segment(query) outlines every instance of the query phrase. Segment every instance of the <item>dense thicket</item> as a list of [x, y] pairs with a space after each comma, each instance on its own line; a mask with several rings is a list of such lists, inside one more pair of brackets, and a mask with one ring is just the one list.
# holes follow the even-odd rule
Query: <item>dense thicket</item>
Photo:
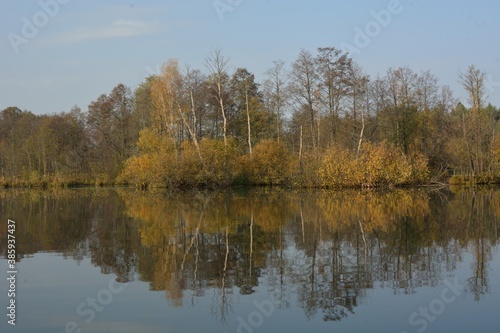
[[132, 183], [142, 187], [223, 186], [235, 184], [341, 187], [417, 184], [452, 178], [452, 182], [497, 182], [500, 178], [500, 140], [498, 136], [500, 110], [486, 102], [485, 74], [472, 65], [458, 77], [469, 97], [469, 108], [457, 102], [448, 86], [440, 86], [436, 77], [429, 72], [416, 73], [408, 67], [388, 69], [385, 74], [371, 79], [347, 54], [332, 47], [318, 49], [315, 54], [303, 49], [288, 69], [282, 61], [275, 61], [260, 85], [247, 68], [232, 69], [229, 61], [220, 50], [214, 50], [205, 58], [205, 71], [180, 66], [176, 59], [168, 60], [158, 75], [148, 77], [134, 92], [120, 83], [108, 94], [101, 95], [83, 111], [76, 106], [69, 112], [40, 116], [13, 106], [0, 111], [0, 183], [6, 186], [22, 185]]

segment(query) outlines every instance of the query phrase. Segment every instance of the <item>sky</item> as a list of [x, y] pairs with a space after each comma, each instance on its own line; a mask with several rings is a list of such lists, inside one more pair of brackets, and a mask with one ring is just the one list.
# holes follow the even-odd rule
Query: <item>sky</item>
[[407, 66], [417, 73], [428, 70], [440, 79], [440, 85], [449, 85], [457, 98], [467, 105], [466, 93], [459, 83], [458, 74], [466, 71], [469, 65], [474, 65], [486, 73], [487, 101], [500, 107], [500, 1], [496, 0], [343, 0], [159, 0], [143, 1], [39, 0], [0, 0], [0, 110], [12, 105], [37, 114], [51, 114], [70, 110], [76, 104], [84, 110], [102, 94], [108, 94], [117, 84], [122, 83], [134, 89], [149, 75], [157, 72], [160, 65], [170, 58], [177, 58], [180, 63], [205, 71], [204, 60], [212, 50], [219, 49], [230, 59], [230, 68], [246, 67], [261, 82], [274, 60], [284, 60], [289, 67], [302, 48], [314, 53], [318, 47], [332, 46], [349, 52], [353, 59], [372, 77], [383, 74], [391, 67]]

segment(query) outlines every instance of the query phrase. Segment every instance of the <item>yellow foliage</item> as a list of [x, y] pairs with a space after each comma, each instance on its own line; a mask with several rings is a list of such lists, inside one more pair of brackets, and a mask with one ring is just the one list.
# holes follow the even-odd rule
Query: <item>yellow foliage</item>
[[400, 219], [406, 216], [411, 216], [419, 219], [423, 221], [426, 215], [430, 212], [428, 195], [423, 192], [396, 190], [398, 191], [378, 192], [366, 191], [362, 192], [358, 191], [338, 192], [324, 192], [317, 198], [317, 206], [323, 215], [323, 218], [332, 230], [347, 230], [360, 228], [360, 223], [364, 232], [382, 231], [385, 232], [393, 229]]
[[232, 138], [228, 138], [226, 147], [222, 140], [205, 139], [200, 142], [200, 147], [201, 153], [204, 159], [204, 167], [202, 173], [197, 177], [198, 183], [208, 185], [214, 185], [225, 186], [230, 184], [234, 178], [235, 166], [239, 152], [236, 142]]
[[235, 140], [229, 137], [226, 144], [221, 140], [204, 138], [199, 143], [199, 152], [191, 141], [184, 141], [178, 150], [172, 137], [159, 134], [157, 130], [143, 129], [137, 143], [140, 154], [127, 160], [118, 181], [134, 183], [141, 187], [170, 187], [227, 186], [235, 182], [239, 184], [272, 185], [281, 185], [290, 184], [301, 187], [357, 187], [390, 186], [422, 183], [428, 179], [429, 172], [426, 157], [416, 152], [407, 157], [399, 149], [385, 143], [365, 143], [358, 156], [348, 149], [338, 146], [332, 146], [323, 153], [317, 151], [304, 153], [299, 162], [296, 155], [288, 149], [284, 143], [271, 139], [262, 140], [254, 148], [252, 156], [242, 155]]
[[361, 179], [362, 185], [368, 186], [387, 185], [398, 185], [405, 184], [410, 180], [411, 174], [411, 166], [403, 153], [393, 146], [383, 142], [376, 144], [366, 143], [361, 151], [360, 160], [360, 165], [363, 172]]
[[147, 128], [140, 130], [137, 146], [142, 153], [146, 153], [159, 152], [162, 145], [162, 139], [154, 130]]
[[321, 185], [330, 187], [353, 186], [357, 185], [357, 178], [355, 172], [357, 168], [355, 164], [355, 156], [348, 150], [337, 146], [333, 146], [327, 150], [323, 156], [322, 163], [318, 171], [319, 176], [321, 180]]
[[341, 147], [330, 147], [323, 156], [322, 163], [318, 171], [322, 186], [329, 187], [357, 187], [361, 186], [368, 187], [386, 185], [390, 186], [407, 184], [420, 183], [426, 180], [429, 174], [427, 165], [427, 161], [421, 154], [414, 154], [409, 157], [406, 156], [395, 147], [382, 142], [377, 144], [365, 143], [361, 151], [359, 156], [357, 156], [346, 149]]
[[248, 160], [249, 166], [248, 170], [250, 183], [262, 185], [281, 185], [286, 183], [291, 177], [291, 165], [292, 167], [291, 153], [283, 143], [272, 139], [266, 139], [259, 142], [254, 148], [252, 158]]
[[149, 129], [145, 129], [140, 132], [140, 136], [137, 144], [141, 151], [141, 153], [126, 160], [122, 172], [118, 178], [118, 181], [128, 181], [133, 183], [140, 187], [144, 188], [149, 186], [158, 187], [165, 186], [165, 181], [172, 182], [176, 177], [177, 164], [175, 146], [174, 141], [166, 137], [158, 135], [155, 131]]

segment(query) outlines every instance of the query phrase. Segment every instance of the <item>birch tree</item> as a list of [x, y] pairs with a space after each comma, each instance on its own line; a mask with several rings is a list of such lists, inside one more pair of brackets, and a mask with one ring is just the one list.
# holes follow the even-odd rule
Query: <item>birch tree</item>
[[227, 109], [230, 105], [230, 99], [227, 94], [229, 77], [227, 72], [229, 68], [229, 59], [225, 57], [220, 49], [215, 49], [205, 58], [205, 65], [209, 72], [209, 82], [213, 96], [217, 102], [223, 119], [223, 133], [224, 145], [226, 148], [228, 143], [227, 141], [228, 131]]

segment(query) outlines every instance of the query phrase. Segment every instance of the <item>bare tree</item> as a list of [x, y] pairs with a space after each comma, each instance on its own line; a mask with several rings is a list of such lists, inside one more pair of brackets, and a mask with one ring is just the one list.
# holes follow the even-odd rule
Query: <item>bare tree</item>
[[186, 68], [186, 74], [184, 78], [184, 84], [185, 92], [189, 101], [189, 108], [191, 112], [192, 121], [190, 122], [184, 112], [182, 107], [178, 102], [178, 110], [182, 117], [184, 123], [188, 130], [197, 151], [199, 157], [202, 162], [204, 162], [201, 152], [198, 140], [197, 133], [197, 124], [196, 105], [194, 95], [194, 91], [196, 88], [196, 78], [194, 75], [193, 71], [191, 71], [189, 65]]
[[417, 103], [419, 106], [420, 111], [428, 111], [435, 107], [439, 102], [439, 90], [438, 81], [437, 77], [433, 75], [430, 71], [425, 71], [418, 76], [417, 80], [416, 95]]
[[[255, 82], [255, 78], [253, 74], [249, 72], [246, 68], [237, 68], [231, 79], [231, 92], [233, 101], [232, 108], [234, 114], [235, 122], [241, 121], [242, 124], [244, 117], [246, 120], [246, 134], [250, 157], [252, 157], [252, 119], [251, 114], [256, 112], [255, 104], [257, 100], [260, 105], [260, 99], [258, 90], [258, 86]], [[242, 129], [240, 135], [243, 136]]]
[[401, 67], [396, 69], [392, 68], [388, 69], [385, 79], [386, 81], [385, 86], [387, 90], [384, 94], [386, 95], [383, 111], [383, 118], [389, 130], [390, 139], [404, 150], [405, 154], [408, 154], [411, 141], [415, 133], [416, 123], [416, 115], [418, 110], [417, 101], [417, 89], [418, 75], [407, 67]]
[[459, 72], [459, 80], [468, 94], [468, 102], [472, 104], [472, 109], [477, 111], [482, 110], [484, 102], [485, 96], [484, 92], [485, 88], [485, 82], [484, 82], [486, 74], [478, 69], [474, 65], [470, 65], [466, 73]]
[[490, 170], [493, 163], [493, 154], [491, 148], [495, 130], [496, 122], [493, 115], [484, 108], [485, 100], [485, 78], [486, 74], [478, 69], [474, 65], [470, 65], [466, 73], [459, 73], [459, 79], [468, 94], [468, 100], [471, 105], [471, 109], [462, 113], [462, 130], [464, 143], [466, 148], [469, 162], [470, 173], [472, 177], [476, 177], [478, 174], [482, 174]]
[[269, 110], [276, 114], [276, 130], [277, 140], [280, 141], [281, 127], [281, 118], [283, 110], [287, 103], [289, 96], [286, 88], [287, 78], [287, 74], [284, 68], [285, 62], [281, 60], [273, 61], [273, 67], [270, 68], [265, 72], [266, 76], [264, 83], [264, 94], [267, 106]]
[[[351, 72], [351, 79], [350, 83], [351, 87], [351, 116], [353, 123], [354, 131], [352, 132], [354, 139], [358, 138], [357, 143], [356, 151], [359, 156], [364, 138], [366, 123], [366, 117], [369, 113], [370, 106], [369, 91], [369, 83], [370, 81], [369, 76], [365, 75], [361, 67], [355, 64], [353, 64]], [[358, 114], [360, 115], [360, 119], [358, 121]]]
[[228, 74], [227, 74], [229, 59], [225, 57], [220, 49], [215, 49], [205, 58], [205, 65], [209, 72], [209, 78], [215, 98], [219, 106], [223, 120], [223, 135], [225, 148], [227, 145], [227, 120], [226, 109], [228, 106], [229, 102], [225, 92], [228, 79]]
[[314, 58], [312, 54], [309, 51], [302, 49], [299, 54], [298, 58], [292, 63], [292, 70], [290, 74], [290, 88], [296, 103], [298, 104], [298, 110], [306, 109], [308, 115], [312, 146], [314, 150], [316, 146], [315, 120], [317, 111], [314, 109], [319, 96], [319, 86], [320, 82]]
[[331, 137], [332, 142], [336, 140], [339, 128], [340, 113], [343, 105], [351, 94], [352, 88], [353, 66], [352, 59], [345, 53], [332, 47], [318, 48], [318, 54], [315, 60], [320, 80], [320, 105], [325, 108], [330, 121]]

